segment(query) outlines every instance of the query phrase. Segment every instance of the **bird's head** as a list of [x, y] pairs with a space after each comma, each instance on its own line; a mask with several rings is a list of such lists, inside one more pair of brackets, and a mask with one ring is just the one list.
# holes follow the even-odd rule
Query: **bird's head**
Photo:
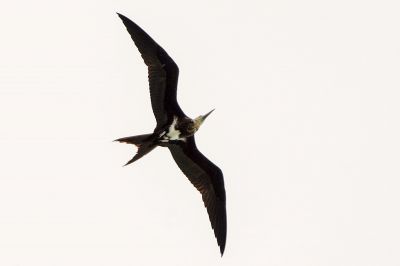
[[197, 131], [206, 118], [216, 109], [214, 109], [212, 110], [206, 114], [205, 115], [201, 115], [194, 119], [193, 122], [194, 122], [193, 125], [195, 131]]

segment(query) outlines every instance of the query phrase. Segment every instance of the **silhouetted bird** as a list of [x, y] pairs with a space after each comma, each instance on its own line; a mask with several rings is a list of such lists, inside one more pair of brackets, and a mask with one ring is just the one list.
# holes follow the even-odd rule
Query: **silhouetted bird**
[[223, 176], [222, 171], [202, 154], [196, 147], [194, 135], [204, 121], [213, 110], [206, 114], [193, 119], [186, 116], [177, 103], [176, 95], [179, 70], [177, 65], [161, 46], [160, 46], [144, 31], [137, 25], [125, 16], [118, 14], [122, 20], [148, 68], [148, 75], [152, 107], [157, 123], [153, 133], [116, 139], [116, 141], [137, 145], [138, 149], [137, 153], [126, 165], [138, 160], [158, 146], [168, 147], [176, 163], [190, 181], [200, 192], [209, 216], [210, 221], [222, 255], [225, 249], [226, 235], [226, 201]]

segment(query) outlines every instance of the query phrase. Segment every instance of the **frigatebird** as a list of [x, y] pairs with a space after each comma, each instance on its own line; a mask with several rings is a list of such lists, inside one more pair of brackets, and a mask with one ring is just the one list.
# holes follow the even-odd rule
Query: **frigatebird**
[[153, 40], [147, 33], [131, 20], [121, 14], [117, 13], [126, 27], [148, 68], [148, 77], [152, 108], [157, 123], [153, 133], [121, 138], [115, 141], [136, 145], [138, 149], [134, 157], [124, 165], [130, 164], [142, 157], [158, 146], [167, 147], [170, 151], [177, 165], [201, 194], [222, 256], [225, 248], [227, 226], [226, 213], [226, 198], [222, 171], [202, 154], [196, 147], [194, 135], [204, 121], [214, 110], [193, 119], [186, 116], [178, 104], [176, 96], [179, 70], [177, 65], [164, 49]]

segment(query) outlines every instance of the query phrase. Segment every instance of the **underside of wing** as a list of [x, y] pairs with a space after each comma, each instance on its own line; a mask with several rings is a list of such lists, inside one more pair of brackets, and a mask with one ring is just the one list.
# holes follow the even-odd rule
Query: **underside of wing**
[[190, 181], [202, 195], [203, 202], [207, 210], [212, 227], [220, 249], [221, 255], [223, 254], [225, 247], [227, 227], [226, 210], [226, 200], [223, 176], [222, 171], [197, 150], [194, 139], [194, 137], [190, 137], [184, 142], [180, 142], [180, 145], [170, 145], [168, 146], [175, 161], [184, 174], [187, 176]]
[[184, 114], [177, 103], [176, 98], [177, 85], [178, 81], [179, 69], [177, 65], [161, 46], [160, 46], [143, 30], [136, 24], [125, 16], [118, 14], [126, 27], [131, 37], [138, 49], [145, 63], [148, 67], [148, 74], [152, 108], [157, 122], [157, 126], [163, 126], [171, 117], [173, 115], [183, 116]]

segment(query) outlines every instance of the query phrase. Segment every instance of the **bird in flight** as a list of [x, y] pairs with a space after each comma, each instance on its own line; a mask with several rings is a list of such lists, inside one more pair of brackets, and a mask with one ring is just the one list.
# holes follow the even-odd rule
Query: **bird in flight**
[[125, 164], [130, 164], [142, 157], [158, 146], [167, 147], [170, 151], [177, 165], [201, 194], [222, 256], [225, 248], [227, 227], [226, 210], [226, 198], [222, 171], [202, 154], [196, 147], [194, 135], [207, 117], [211, 114], [213, 110], [194, 119], [190, 118], [184, 114], [177, 102], [177, 86], [179, 70], [177, 65], [164, 49], [159, 45], [143, 30], [136, 24], [125, 16], [117, 13], [126, 27], [148, 68], [148, 77], [152, 108], [157, 124], [153, 133], [121, 138], [115, 141], [136, 145], [138, 149], [134, 157]]

